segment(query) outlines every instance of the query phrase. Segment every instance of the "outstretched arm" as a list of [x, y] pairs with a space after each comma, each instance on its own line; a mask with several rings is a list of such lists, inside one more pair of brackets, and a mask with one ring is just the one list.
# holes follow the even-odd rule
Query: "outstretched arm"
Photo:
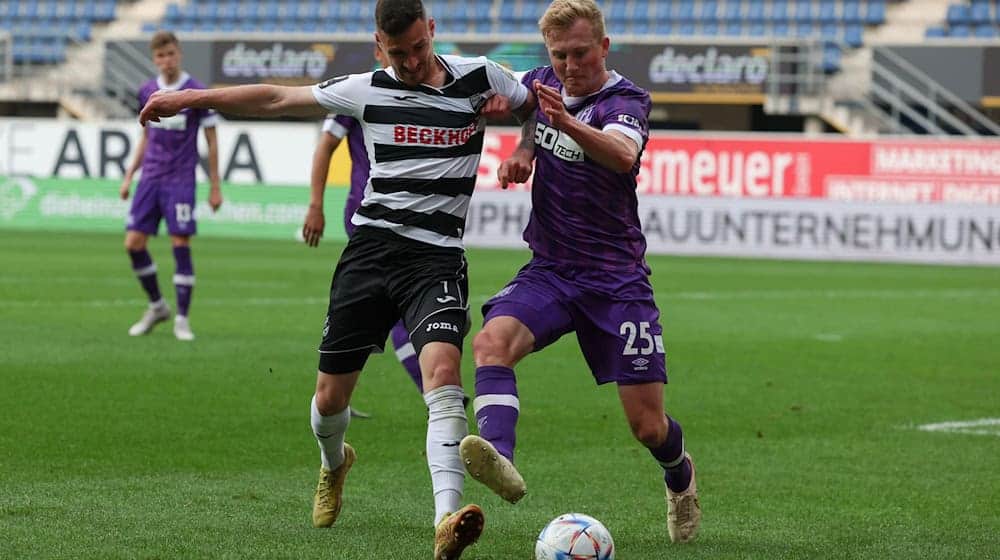
[[140, 114], [140, 124], [177, 114], [182, 108], [216, 109], [221, 112], [240, 115], [264, 117], [283, 116], [305, 116], [320, 117], [329, 112], [317, 102], [310, 86], [293, 87], [269, 85], [247, 85], [206, 90], [194, 89], [167, 92], [162, 90], [150, 97]]

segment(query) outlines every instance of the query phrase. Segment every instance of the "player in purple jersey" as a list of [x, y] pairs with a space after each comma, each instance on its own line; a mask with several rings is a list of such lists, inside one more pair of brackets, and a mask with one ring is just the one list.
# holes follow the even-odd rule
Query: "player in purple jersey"
[[664, 468], [670, 541], [687, 542], [696, 536], [701, 516], [691, 458], [685, 451], [680, 424], [664, 413], [663, 397], [666, 369], [661, 327], [644, 256], [646, 246], [638, 218], [636, 184], [640, 158], [648, 137], [649, 94], [604, 65], [611, 41], [605, 34], [603, 15], [593, 0], [553, 0], [539, 22], [552, 65], [527, 72], [522, 81], [533, 86], [539, 101], [535, 124], [528, 123], [516, 152], [497, 170], [501, 185], [527, 180], [535, 160], [531, 216], [524, 235], [534, 255], [511, 282], [483, 305], [485, 324], [472, 343], [477, 367], [474, 405], [480, 436], [468, 435], [459, 447], [468, 472], [511, 503], [520, 499], [527, 489], [513, 463], [519, 404], [514, 367], [524, 357], [575, 331], [582, 351], [597, 384], [614, 382], [633, 434]]
[[[127, 170], [120, 187], [120, 197], [127, 201], [135, 171], [141, 167], [142, 172], [127, 218], [125, 244], [135, 273], [150, 302], [148, 308], [139, 321], [129, 329], [129, 334], [135, 336], [147, 334], [159, 323], [169, 319], [170, 311], [159, 290], [155, 265], [147, 249], [148, 236], [157, 234], [161, 219], [165, 220], [172, 244], [175, 263], [174, 281], [177, 300], [177, 311], [174, 322], [174, 335], [180, 340], [189, 341], [195, 339], [188, 320], [188, 315], [195, 279], [189, 238], [196, 233], [195, 206], [195, 171], [198, 163], [197, 138], [199, 128], [203, 128], [208, 150], [208, 172], [210, 181], [209, 204], [214, 212], [222, 205], [222, 198], [218, 168], [218, 146], [215, 128], [217, 117], [213, 110], [187, 109], [170, 118], [151, 123], [144, 128], [132, 163]], [[139, 90], [139, 103], [142, 107], [155, 92], [164, 90], [203, 89], [203, 85], [182, 70], [180, 44], [172, 32], [158, 31], [150, 42], [153, 61], [159, 70], [159, 76], [145, 83]]]
[[402, 317], [410, 332], [422, 371], [427, 417], [426, 457], [431, 477], [435, 512], [434, 559], [455, 560], [480, 536], [485, 521], [482, 509], [472, 503], [460, 508], [465, 475], [457, 448], [468, 430], [460, 373], [461, 353], [468, 324], [468, 276], [462, 239], [487, 127], [482, 111], [492, 98], [504, 95], [522, 116], [533, 112], [537, 102], [534, 94], [505, 69], [483, 57], [436, 55], [433, 44], [436, 22], [426, 14], [421, 0], [377, 0], [375, 5], [376, 41], [388, 60], [391, 68], [335, 78], [311, 87], [287, 87], [263, 84], [198, 91], [156, 93], [140, 113], [140, 122], [155, 121], [192, 107], [259, 116], [287, 115], [317, 117], [332, 112], [356, 117], [363, 125], [372, 172], [364, 201], [352, 220], [359, 227], [351, 237], [334, 271], [319, 353], [315, 392], [310, 405], [311, 425], [322, 454], [320, 475], [313, 501], [313, 525], [330, 528], [340, 515], [346, 477], [358, 456], [346, 440], [350, 400], [369, 354], [382, 348], [392, 326]]
[[[329, 115], [323, 122], [321, 135], [314, 152], [311, 173], [311, 197], [303, 229], [303, 236], [308, 246], [317, 247], [325, 229], [324, 198], [331, 157], [346, 136], [351, 162], [351, 183], [344, 209], [344, 228], [349, 237], [357, 227], [350, 220], [361, 205], [369, 176], [370, 164], [362, 128], [356, 118], [339, 115]], [[405, 326], [400, 320], [391, 330], [390, 335], [398, 359], [420, 392], [423, 392], [421, 374], [417, 358]], [[374, 55], [384, 69], [388, 65], [377, 47]], [[352, 406], [351, 413], [353, 417], [369, 417], [361, 412]]]

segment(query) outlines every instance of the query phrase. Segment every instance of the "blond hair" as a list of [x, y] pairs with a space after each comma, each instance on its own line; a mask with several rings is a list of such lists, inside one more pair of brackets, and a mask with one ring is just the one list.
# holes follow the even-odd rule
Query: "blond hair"
[[563, 31], [569, 29], [579, 18], [590, 22], [596, 39], [600, 41], [605, 37], [605, 25], [603, 13], [594, 0], [553, 0], [538, 22], [543, 37], [547, 36], [551, 31]]
[[155, 33], [151, 39], [150, 44], [150, 50], [153, 51], [171, 44], [179, 47], [179, 41], [172, 31], [160, 30]]

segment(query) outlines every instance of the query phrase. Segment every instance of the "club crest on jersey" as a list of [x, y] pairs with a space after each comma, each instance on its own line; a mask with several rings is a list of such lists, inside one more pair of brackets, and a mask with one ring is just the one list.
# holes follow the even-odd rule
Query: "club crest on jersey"
[[585, 124], [589, 124], [592, 118], [595, 107], [593, 104], [587, 106], [577, 113], [575, 117], [577, 120]]

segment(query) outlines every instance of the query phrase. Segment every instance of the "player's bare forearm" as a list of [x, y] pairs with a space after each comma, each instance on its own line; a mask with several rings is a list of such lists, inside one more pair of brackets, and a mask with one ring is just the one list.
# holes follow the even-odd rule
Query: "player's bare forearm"
[[535, 149], [535, 131], [537, 123], [537, 119], [533, 111], [527, 118], [521, 121], [521, 137], [518, 145], [515, 150], [526, 154], [530, 154], [529, 159], [533, 158]]
[[604, 167], [619, 173], [625, 173], [631, 170], [639, 154], [639, 148], [634, 141], [618, 131], [601, 131], [574, 119], [563, 122], [561, 129], [566, 133], [582, 148], [586, 155]]
[[313, 97], [310, 86], [293, 87], [270, 85], [248, 85], [207, 90], [188, 89], [172, 92], [158, 92], [152, 96], [140, 114], [140, 123], [173, 115], [185, 108], [215, 109], [221, 112], [239, 115], [264, 117], [283, 116], [311, 116], [318, 117], [327, 113]]
[[221, 184], [219, 170], [219, 154], [216, 128], [205, 129], [206, 142], [208, 147], [208, 172], [210, 184], [213, 189], [219, 189]]
[[137, 170], [141, 167], [144, 157], [148, 136], [147, 129], [144, 128], [141, 135], [140, 140], [136, 149], [132, 162], [127, 170], [125, 175], [128, 180], [131, 180], [131, 178]]
[[310, 201], [310, 205], [316, 205], [322, 210], [325, 191], [332, 154], [340, 143], [341, 139], [336, 138], [330, 134], [323, 132], [314, 151], [312, 163], [310, 184], [311, 188]]

